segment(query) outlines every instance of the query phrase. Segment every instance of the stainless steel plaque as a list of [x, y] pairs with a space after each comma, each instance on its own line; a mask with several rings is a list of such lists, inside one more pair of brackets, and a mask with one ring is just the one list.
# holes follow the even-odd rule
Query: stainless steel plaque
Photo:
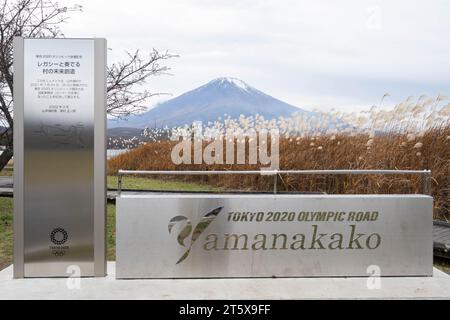
[[14, 172], [15, 176], [14, 186], [15, 204], [19, 204], [14, 214], [19, 220], [15, 228], [15, 251], [16, 277], [36, 277], [69, 276], [68, 266], [78, 267], [81, 276], [105, 275], [105, 243], [104, 239], [105, 219], [105, 126], [106, 119], [105, 98], [105, 57], [106, 41], [102, 39], [27, 39], [17, 38], [15, 44], [15, 64], [18, 68], [15, 74], [15, 128]]
[[432, 276], [432, 198], [424, 195], [196, 195], [148, 195], [136, 196], [124, 194], [117, 199], [117, 251], [116, 274], [117, 278], [173, 278], [196, 277], [270, 277], [333, 276]]

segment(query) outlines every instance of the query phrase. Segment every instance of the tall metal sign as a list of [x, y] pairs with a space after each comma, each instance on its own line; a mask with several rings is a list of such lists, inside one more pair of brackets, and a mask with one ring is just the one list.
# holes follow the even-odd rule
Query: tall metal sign
[[14, 44], [14, 272], [15, 278], [30, 277], [59, 277], [78, 273], [82, 276], [104, 276], [106, 271], [105, 245], [106, 171], [106, 80], [106, 39], [38, 39], [16, 38]]

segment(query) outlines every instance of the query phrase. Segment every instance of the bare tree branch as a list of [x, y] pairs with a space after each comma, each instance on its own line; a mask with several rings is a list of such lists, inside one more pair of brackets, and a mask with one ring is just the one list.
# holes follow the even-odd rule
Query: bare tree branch
[[154, 48], [147, 59], [142, 58], [138, 49], [132, 54], [127, 51], [127, 60], [112, 64], [107, 71], [107, 111], [109, 115], [119, 118], [123, 118], [147, 110], [146, 102], [153, 96], [163, 94], [161, 93], [150, 93], [147, 89], [140, 92], [133, 91], [135, 87], [143, 85], [148, 77], [158, 75], [167, 74], [170, 69], [166, 66], [162, 66], [160, 62], [177, 56], [167, 52], [161, 53]]
[[[50, 0], [0, 0], [0, 125], [6, 129], [0, 129], [0, 138], [2, 142], [6, 140], [6, 149], [0, 156], [0, 171], [12, 157], [13, 143], [12, 139], [13, 125], [13, 38], [19, 36], [31, 38], [46, 38], [65, 37], [59, 26], [68, 20], [69, 13], [76, 11], [81, 11], [81, 6], [77, 5], [70, 7], [60, 7], [57, 2]], [[111, 116], [123, 118], [146, 109], [147, 100], [158, 93], [151, 93], [146, 90], [138, 90], [145, 82], [148, 77], [167, 73], [169, 68], [159, 63], [176, 56], [166, 52], [161, 54], [155, 48], [148, 57], [143, 58], [138, 50], [133, 54], [128, 53], [127, 59], [111, 65], [107, 71], [107, 111]]]

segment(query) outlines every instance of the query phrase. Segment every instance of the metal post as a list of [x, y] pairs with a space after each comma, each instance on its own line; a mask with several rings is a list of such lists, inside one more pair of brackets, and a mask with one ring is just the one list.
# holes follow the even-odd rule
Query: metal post
[[122, 176], [119, 172], [118, 177], [118, 186], [117, 191], [119, 196], [120, 196], [122, 187]]
[[424, 175], [424, 182], [423, 180], [424, 186], [424, 194], [429, 195], [433, 194], [432, 193], [431, 187], [432, 177], [431, 172], [426, 172]]
[[277, 192], [277, 180], [278, 174], [276, 174], [278, 173], [274, 174], [274, 194], [278, 193]]

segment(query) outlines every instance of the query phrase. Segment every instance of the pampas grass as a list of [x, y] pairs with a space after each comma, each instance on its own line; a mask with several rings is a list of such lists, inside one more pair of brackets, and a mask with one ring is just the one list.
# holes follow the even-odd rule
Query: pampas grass
[[[445, 97], [441, 95], [435, 98], [420, 97], [415, 101], [411, 97], [395, 107], [392, 111], [380, 110], [376, 106], [366, 113], [336, 114], [316, 113], [312, 118], [301, 114], [288, 118], [282, 118], [275, 120], [266, 120], [258, 116], [235, 119], [225, 118], [223, 122], [216, 121], [203, 129], [204, 146], [214, 136], [223, 136], [230, 132], [244, 133], [248, 129], [258, 130], [277, 128], [280, 132], [280, 169], [285, 170], [328, 169], [389, 169], [432, 170], [432, 192], [434, 199], [434, 215], [436, 219], [450, 220], [450, 125], [449, 117], [450, 104], [439, 106]], [[413, 175], [361, 175], [356, 176], [320, 175], [281, 175], [278, 184], [278, 191], [313, 192], [322, 192], [330, 194], [370, 194], [423, 193], [423, 182], [421, 177]], [[109, 174], [115, 174], [119, 169], [140, 170], [259, 170], [259, 165], [196, 165], [192, 164], [174, 165], [171, 160], [171, 150], [177, 142], [166, 139], [151, 139], [133, 150], [109, 160]], [[212, 175], [176, 177], [183, 180], [210, 184], [228, 189], [237, 190], [271, 191], [273, 187], [273, 177], [263, 176]], [[190, 140], [193, 134], [188, 126], [176, 129], [176, 134]], [[161, 136], [167, 136], [158, 129]]]

